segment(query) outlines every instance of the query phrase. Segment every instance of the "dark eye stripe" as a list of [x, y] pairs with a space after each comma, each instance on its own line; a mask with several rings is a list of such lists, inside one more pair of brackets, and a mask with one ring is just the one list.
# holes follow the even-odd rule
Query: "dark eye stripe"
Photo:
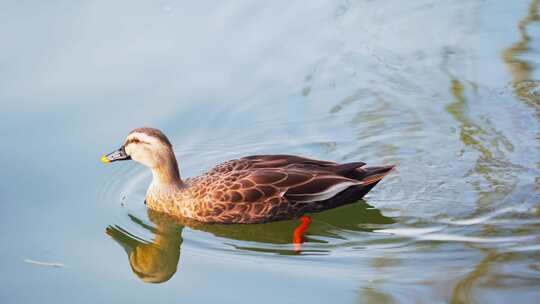
[[126, 142], [126, 146], [127, 145], [131, 143], [136, 143], [149, 144], [148, 142], [142, 141], [136, 138], [130, 138], [132, 139], [128, 139]]

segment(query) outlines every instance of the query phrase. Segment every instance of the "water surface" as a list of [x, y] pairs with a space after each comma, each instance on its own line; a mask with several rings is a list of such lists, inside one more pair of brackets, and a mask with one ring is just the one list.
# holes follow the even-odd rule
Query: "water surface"
[[[138, 302], [309, 303], [537, 303], [540, 299], [540, 74], [540, 1], [359, 1], [198, 2], [192, 5], [174, 1], [112, 3], [108, 1], [8, 2], [2, 4], [0, 35], [4, 46], [0, 58], [0, 123], [2, 174], [0, 186], [1, 229], [0, 296], [1, 303], [117, 303]], [[151, 174], [135, 163], [99, 164], [100, 155], [118, 147], [131, 129], [145, 125], [161, 128], [171, 138], [184, 177], [196, 175], [224, 160], [252, 154], [287, 153], [342, 162], [364, 161], [370, 164], [397, 164], [397, 168], [361, 202], [312, 216], [313, 222], [300, 249], [292, 244], [292, 231], [300, 223], [296, 220], [256, 225], [216, 225], [174, 221], [147, 210], [142, 202]]]

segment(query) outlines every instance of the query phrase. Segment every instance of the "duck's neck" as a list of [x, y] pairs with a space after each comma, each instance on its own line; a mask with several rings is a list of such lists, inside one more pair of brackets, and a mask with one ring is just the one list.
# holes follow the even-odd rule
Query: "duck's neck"
[[179, 171], [178, 165], [175, 156], [171, 151], [171, 155], [165, 159], [161, 165], [151, 169], [153, 176], [152, 187], [157, 188], [169, 188], [175, 186], [182, 186], [183, 184], [180, 176]]

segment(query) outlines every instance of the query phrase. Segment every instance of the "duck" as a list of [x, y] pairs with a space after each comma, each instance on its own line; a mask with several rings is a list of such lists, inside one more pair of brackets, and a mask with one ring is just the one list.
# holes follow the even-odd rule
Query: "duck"
[[182, 179], [172, 144], [162, 131], [148, 126], [131, 130], [119, 149], [102, 156], [101, 161], [105, 163], [132, 160], [149, 168], [152, 173], [152, 180], [146, 192], [145, 201], [147, 208], [174, 217], [185, 218], [206, 223], [241, 224], [251, 224], [300, 218], [304, 221], [307, 214], [319, 212], [357, 202], [395, 168], [395, 165], [368, 166], [363, 162], [340, 163], [292, 155], [254, 155], [226, 161], [216, 166], [199, 176]]

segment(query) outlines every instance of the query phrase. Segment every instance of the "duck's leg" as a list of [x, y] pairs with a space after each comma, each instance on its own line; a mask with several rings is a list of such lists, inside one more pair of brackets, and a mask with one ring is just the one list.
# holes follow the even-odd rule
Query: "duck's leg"
[[293, 242], [294, 250], [296, 251], [300, 251], [301, 249], [301, 245], [303, 242], [303, 236], [309, 227], [311, 223], [311, 218], [308, 216], [306, 216], [305, 215], [300, 217], [300, 221], [301, 221], [300, 225], [296, 228], [295, 229], [293, 233]]

